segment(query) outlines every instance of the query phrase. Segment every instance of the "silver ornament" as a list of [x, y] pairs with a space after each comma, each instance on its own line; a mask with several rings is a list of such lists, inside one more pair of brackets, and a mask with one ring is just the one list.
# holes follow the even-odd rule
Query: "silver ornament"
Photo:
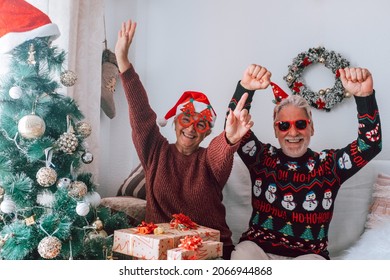
[[78, 140], [74, 133], [68, 132], [64, 132], [57, 141], [57, 144], [60, 150], [64, 152], [64, 153], [71, 154], [77, 149], [78, 145]]
[[13, 99], [19, 99], [22, 95], [23, 94], [22, 89], [18, 86], [14, 86], [10, 88], [9, 93], [10, 97]]
[[65, 178], [60, 178], [57, 182], [57, 188], [61, 189], [62, 188], [68, 188], [70, 185], [72, 181], [71, 180], [71, 179], [64, 177]]
[[75, 129], [78, 134], [83, 138], [86, 138], [91, 135], [92, 129], [91, 125], [89, 123], [81, 121], [77, 123]]
[[30, 44], [29, 50], [28, 53], [29, 55], [27, 60], [28, 64], [33, 66], [34, 65], [36, 64], [35, 58], [35, 54], [36, 52], [33, 44]]
[[63, 72], [62, 71], [60, 78], [61, 83], [65, 86], [67, 87], [71, 87], [72, 86], [76, 83], [77, 79], [77, 75], [72, 71], [71, 70], [67, 70]]
[[43, 238], [38, 245], [38, 252], [42, 258], [48, 259], [52, 259], [58, 256], [60, 252], [62, 247], [62, 243], [61, 242], [57, 237], [49, 236], [44, 238]]
[[36, 175], [36, 177], [38, 184], [44, 187], [49, 187], [55, 184], [57, 180], [57, 174], [55, 170], [50, 167], [43, 167], [39, 169]]
[[84, 182], [80, 181], [73, 181], [69, 187], [69, 189], [68, 194], [73, 197], [78, 198], [82, 197], [86, 195], [88, 190], [86, 185]]
[[18, 130], [21, 136], [28, 139], [33, 139], [41, 137], [44, 134], [46, 127], [44, 120], [38, 116], [34, 114], [30, 114], [21, 118], [18, 123]]
[[82, 158], [81, 156], [83, 162], [86, 164], [90, 164], [93, 160], [93, 154], [87, 151], [86, 151], [82, 154]]

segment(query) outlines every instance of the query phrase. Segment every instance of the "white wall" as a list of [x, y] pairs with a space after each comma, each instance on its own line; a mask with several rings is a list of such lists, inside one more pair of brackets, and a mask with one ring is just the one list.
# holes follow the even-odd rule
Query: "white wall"
[[[109, 48], [114, 49], [117, 31], [121, 23], [131, 17], [138, 22], [137, 34], [130, 56], [148, 92], [150, 101], [158, 116], [163, 117], [185, 90], [197, 90], [206, 93], [219, 116], [212, 137], [222, 130], [226, 107], [245, 68], [252, 63], [263, 64], [273, 73], [272, 80], [288, 91], [287, 84], [283, 79], [294, 57], [312, 47], [322, 46], [339, 53], [350, 62], [352, 66], [366, 67], [372, 71], [383, 125], [382, 129], [384, 141], [383, 150], [378, 159], [390, 159], [390, 152], [387, 137], [390, 133], [390, 113], [386, 106], [390, 102], [387, 67], [390, 63], [390, 18], [388, 14], [390, 2], [383, 0], [364, 1], [360, 0], [276, 0], [272, 1], [256, 0], [134, 0], [130, 1], [120, 0], [113, 1], [105, 0], [107, 35]], [[100, 173], [101, 196], [115, 195], [117, 189], [134, 166], [139, 162], [131, 142], [126, 103], [120, 83], [115, 94], [118, 115], [111, 120], [102, 114], [103, 160]], [[356, 106], [352, 97], [337, 105], [329, 112], [314, 110], [315, 133], [311, 146], [314, 150], [343, 147], [357, 136]], [[255, 121], [254, 131], [263, 141], [277, 144], [273, 131], [272, 123], [273, 95], [269, 87], [266, 91], [258, 93], [253, 104], [252, 114]], [[306, 84], [314, 90], [333, 86], [334, 78], [329, 69], [318, 65], [305, 70]], [[175, 140], [174, 129], [169, 124], [161, 130], [171, 142]], [[203, 143], [208, 144], [212, 136]]]

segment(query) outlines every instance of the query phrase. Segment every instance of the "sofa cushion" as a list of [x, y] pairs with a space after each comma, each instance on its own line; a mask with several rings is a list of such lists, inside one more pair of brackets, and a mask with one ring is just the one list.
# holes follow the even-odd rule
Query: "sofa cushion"
[[390, 165], [388, 160], [372, 160], [357, 173], [345, 182], [340, 189], [335, 203], [334, 214], [330, 225], [328, 237], [329, 237], [329, 244], [328, 248], [332, 259], [339, 259], [343, 252], [349, 248], [358, 240], [364, 231], [367, 218], [372, 201], [373, 186], [379, 174], [390, 174]]
[[226, 209], [226, 220], [228, 225], [232, 232], [232, 239], [234, 244], [237, 244], [240, 238], [242, 233], [248, 229], [249, 221], [252, 212], [251, 199], [251, 182], [249, 172], [247, 168], [237, 153], [235, 153], [232, 171], [230, 176], [223, 190], [223, 203]]
[[145, 181], [145, 175], [144, 170], [141, 164], [139, 164], [135, 169], [131, 171], [130, 175], [125, 179], [123, 183], [120, 187], [117, 193], [117, 196], [129, 196], [137, 198], [144, 199], [146, 198]]

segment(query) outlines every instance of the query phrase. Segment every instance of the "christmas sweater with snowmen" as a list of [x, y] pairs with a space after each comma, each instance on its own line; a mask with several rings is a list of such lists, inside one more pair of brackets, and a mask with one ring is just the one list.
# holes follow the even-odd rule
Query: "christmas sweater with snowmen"
[[[328, 231], [333, 212], [335, 200], [341, 185], [364, 166], [381, 151], [381, 133], [379, 113], [374, 93], [367, 97], [355, 97], [358, 114], [358, 135], [357, 139], [342, 149], [329, 149], [319, 152], [315, 152], [309, 149], [303, 157], [293, 158], [284, 155], [282, 150], [269, 144], [262, 143], [251, 130], [242, 139], [238, 153], [249, 170], [252, 184], [252, 214], [250, 218], [248, 230], [242, 234], [240, 241], [249, 240], [258, 244], [265, 252], [284, 256], [295, 257], [305, 254], [318, 254], [329, 260], [328, 243]], [[250, 109], [254, 91], [248, 91], [238, 83], [235, 93], [229, 105], [233, 111], [244, 92], [249, 92], [246, 108]]]

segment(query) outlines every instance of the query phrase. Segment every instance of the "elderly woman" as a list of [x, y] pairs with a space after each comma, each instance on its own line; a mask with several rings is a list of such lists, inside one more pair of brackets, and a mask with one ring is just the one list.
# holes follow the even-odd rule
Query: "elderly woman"
[[240, 101], [235, 111], [229, 113], [226, 130], [214, 138], [207, 148], [200, 147], [200, 143], [211, 133], [211, 129], [217, 116], [204, 93], [188, 91], [184, 93], [173, 108], [166, 114], [165, 121], [174, 116], [174, 125], [177, 139], [174, 144], [168, 142], [166, 138], [162, 136], [156, 122], [157, 116], [150, 106], [146, 92], [133, 66], [128, 59], [128, 53], [136, 28], [136, 23], [130, 20], [122, 24], [118, 34], [118, 38], [115, 49], [121, 79], [128, 103], [130, 123], [132, 130], [132, 138], [141, 163], [145, 171], [146, 183], [146, 222], [162, 223], [171, 221], [173, 214], [182, 213], [198, 224], [219, 230], [223, 244], [223, 258], [228, 260], [234, 247], [231, 238], [232, 234], [226, 222], [226, 211], [222, 201], [222, 190], [229, 177], [233, 163], [233, 155], [238, 147], [238, 143], [232, 145], [227, 139], [240, 139], [253, 125], [247, 110], [242, 110], [246, 97]]

